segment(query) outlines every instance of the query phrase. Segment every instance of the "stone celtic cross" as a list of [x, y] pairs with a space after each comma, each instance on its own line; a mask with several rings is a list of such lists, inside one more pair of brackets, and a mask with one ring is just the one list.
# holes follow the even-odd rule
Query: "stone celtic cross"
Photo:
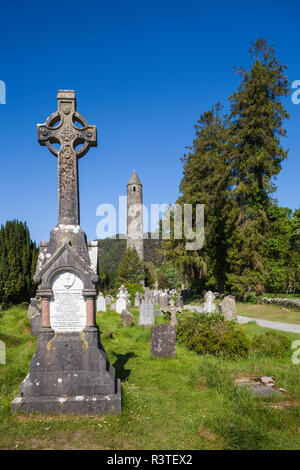
[[[43, 146], [47, 146], [50, 151], [58, 158], [58, 224], [75, 225], [79, 225], [80, 221], [79, 208], [78, 169], [78, 159], [85, 155], [91, 146], [97, 146], [97, 137], [96, 126], [92, 125], [88, 125], [87, 121], [76, 111], [76, 104], [75, 91], [71, 90], [59, 90], [57, 95], [58, 103], [58, 111], [50, 115], [44, 124], [38, 124], [37, 128], [38, 134], [38, 141]], [[56, 143], [60, 145], [60, 150], [56, 149], [52, 144]]]

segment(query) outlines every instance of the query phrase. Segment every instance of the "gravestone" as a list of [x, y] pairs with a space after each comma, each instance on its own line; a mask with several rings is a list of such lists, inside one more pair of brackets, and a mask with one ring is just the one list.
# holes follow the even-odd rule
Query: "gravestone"
[[140, 293], [138, 292], [136, 292], [134, 302], [134, 307], [139, 307], [140, 305]]
[[152, 328], [151, 339], [151, 355], [154, 359], [154, 357], [171, 357], [175, 356], [176, 348], [176, 328], [169, 325], [162, 324], [156, 327]]
[[124, 311], [126, 311], [127, 307], [127, 300], [125, 296], [121, 296], [117, 299], [116, 304], [116, 313], [120, 314]]
[[42, 325], [41, 304], [41, 300], [36, 298], [31, 298], [30, 300], [30, 304], [28, 310], [27, 316], [30, 321], [31, 325], [31, 336], [37, 336], [38, 332], [40, 329]]
[[205, 295], [204, 297], [205, 301], [203, 308], [203, 313], [207, 314], [208, 313], [214, 313], [216, 310], [216, 305], [214, 302], [215, 297], [213, 293], [210, 291], [208, 291]]
[[234, 296], [229, 295], [229, 296], [224, 297], [219, 307], [220, 308], [220, 312], [224, 315], [225, 319], [229, 321], [232, 320], [236, 320], [237, 318], [236, 305]]
[[113, 303], [114, 299], [111, 295], [109, 295], [105, 297], [105, 301], [106, 305], [111, 305]]
[[181, 307], [177, 307], [175, 304], [174, 300], [171, 299], [170, 301], [170, 305], [168, 306], [169, 307], [161, 308], [162, 312], [166, 313], [170, 313], [170, 326], [176, 327], [178, 324], [178, 322], [176, 312], [181, 313], [183, 309]]
[[[58, 91], [58, 111], [51, 115], [43, 125], [38, 125], [38, 139], [40, 144], [46, 146], [58, 159], [58, 225], [50, 232], [50, 242], [41, 242], [34, 281], [38, 284], [37, 296], [41, 298], [42, 312], [42, 325], [38, 333], [37, 350], [30, 364], [29, 373], [21, 385], [19, 396], [12, 401], [12, 409], [27, 412], [93, 414], [121, 411], [121, 396], [120, 381], [116, 379], [114, 369], [108, 362], [106, 353], [100, 342], [98, 329], [95, 319], [96, 285], [99, 279], [96, 274], [95, 257], [96, 243], [88, 246], [85, 235], [79, 223], [78, 159], [85, 155], [91, 146], [96, 146], [96, 127], [88, 124], [84, 118], [76, 112], [75, 92], [70, 90]], [[53, 147], [53, 143], [60, 143], [60, 151]]]
[[139, 326], [150, 326], [154, 324], [155, 324], [154, 307], [153, 303], [149, 300], [143, 299], [143, 300], [139, 308]]
[[154, 313], [155, 317], [158, 316], [162, 316], [162, 311], [159, 309], [154, 309]]
[[100, 312], [106, 312], [106, 304], [105, 299], [102, 293], [99, 293], [98, 298], [97, 296], [96, 306], [96, 310]]
[[161, 293], [159, 297], [159, 304], [161, 308], [167, 307], [168, 303], [168, 294], [166, 293]]
[[134, 317], [130, 312], [124, 311], [120, 314], [120, 320], [123, 327], [130, 326], [134, 324]]
[[112, 311], [116, 311], [116, 302], [113, 302], [110, 306], [110, 310]]

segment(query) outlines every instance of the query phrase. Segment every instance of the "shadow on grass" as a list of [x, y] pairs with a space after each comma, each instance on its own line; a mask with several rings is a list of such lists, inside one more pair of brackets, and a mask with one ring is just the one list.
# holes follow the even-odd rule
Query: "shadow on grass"
[[131, 372], [131, 370], [124, 367], [127, 361], [132, 358], [137, 357], [135, 353], [131, 352], [124, 354], [115, 354], [114, 352], [115, 357], [117, 358], [113, 366], [114, 367], [116, 372], [116, 376], [122, 380], [120, 381], [126, 381], [128, 378]]

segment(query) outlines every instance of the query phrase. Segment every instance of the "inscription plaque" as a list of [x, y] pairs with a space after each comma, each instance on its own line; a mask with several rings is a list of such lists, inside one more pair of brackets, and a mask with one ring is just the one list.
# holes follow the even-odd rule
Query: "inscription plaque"
[[85, 301], [82, 293], [83, 287], [83, 283], [79, 276], [71, 272], [62, 272], [55, 277], [53, 283], [52, 288], [54, 296], [51, 298], [50, 305], [50, 324], [54, 331], [61, 332], [83, 331], [86, 323], [86, 312]]

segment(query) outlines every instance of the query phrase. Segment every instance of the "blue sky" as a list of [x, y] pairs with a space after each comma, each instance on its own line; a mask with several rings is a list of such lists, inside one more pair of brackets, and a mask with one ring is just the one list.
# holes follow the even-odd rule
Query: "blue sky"
[[[30, 228], [32, 238], [38, 241], [48, 239], [50, 230], [57, 223], [57, 159], [44, 147], [39, 147], [36, 136], [36, 123], [42, 123], [57, 107], [56, 97], [58, 89], [76, 89], [78, 111], [92, 124], [96, 124], [98, 131], [98, 148], [93, 148], [79, 162], [81, 214], [81, 224], [89, 239], [96, 239], [96, 207], [103, 202], [117, 205], [119, 195], [126, 195], [126, 185], [134, 168], [137, 172], [144, 186], [144, 201], [147, 206], [153, 203], [171, 203], [176, 200], [182, 173], [180, 158], [194, 138], [194, 126], [201, 113], [220, 100], [228, 111], [228, 97], [237, 88], [240, 78], [234, 73], [233, 66], [249, 67], [249, 46], [261, 36], [274, 46], [279, 60], [288, 66], [288, 75], [291, 82], [300, 78], [300, 68], [298, 47], [300, 7], [293, 2], [280, 0], [243, 2], [239, 1], [224, 1], [205, 2], [189, 0], [183, 1], [136, 1], [40, 2], [40, 1], [1, 2], [0, 31], [1, 48], [0, 77], [7, 85], [7, 103], [0, 106], [1, 209], [0, 223], [15, 218], [26, 220]], [[292, 105], [290, 97], [284, 102], [292, 117], [286, 124], [288, 135], [283, 144], [289, 150], [289, 156], [278, 178], [278, 190], [276, 194], [280, 204], [294, 209], [299, 207], [299, 151], [300, 105]]]

